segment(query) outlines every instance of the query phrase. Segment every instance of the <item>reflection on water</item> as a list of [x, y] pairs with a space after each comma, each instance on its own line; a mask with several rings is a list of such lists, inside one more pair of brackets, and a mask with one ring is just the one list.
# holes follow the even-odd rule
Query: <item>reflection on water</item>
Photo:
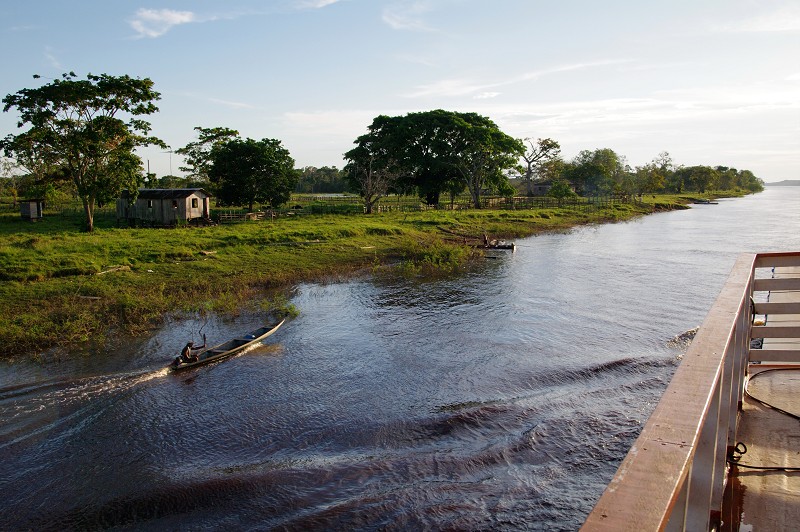
[[175, 322], [154, 334], [93, 355], [42, 365], [17, 363], [0, 367], [0, 502], [3, 529], [181, 528], [390, 529], [576, 529], [594, 504], [672, 375], [680, 352], [666, 345], [672, 337], [701, 323], [739, 252], [799, 249], [800, 189], [770, 189], [756, 196], [650, 216], [627, 223], [583, 228], [570, 233], [519, 240], [517, 253], [487, 261], [481, 271], [433, 281], [414, 279], [363, 279], [341, 284], [302, 284], [291, 301], [302, 313], [260, 347], [221, 363], [174, 375], [163, 369], [183, 344], [205, 332], [212, 343], [258, 327], [261, 317]]

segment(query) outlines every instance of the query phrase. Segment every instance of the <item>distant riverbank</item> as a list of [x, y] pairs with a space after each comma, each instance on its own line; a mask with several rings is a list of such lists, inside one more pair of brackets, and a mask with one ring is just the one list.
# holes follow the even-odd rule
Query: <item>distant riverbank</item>
[[800, 186], [800, 180], [782, 180], [784, 181], [777, 182], [765, 183], [765, 186]]
[[378, 270], [397, 265], [404, 274], [451, 272], [469, 268], [470, 263], [483, 257], [474, 247], [485, 233], [492, 238], [513, 239], [587, 224], [617, 222], [658, 211], [676, 209], [710, 195], [686, 195], [678, 196], [644, 196], [640, 202], [614, 204], [594, 209], [572, 208], [506, 210], [433, 211], [366, 215], [311, 215], [200, 228], [156, 229], [99, 228], [93, 235], [76, 231], [76, 221], [52, 218], [36, 224], [19, 220], [18, 214], [7, 213], [0, 216], [0, 246], [4, 248], [0, 292], [4, 304], [0, 314], [0, 336], [6, 356], [38, 356], [55, 346], [67, 351], [88, 341], [103, 342], [108, 335], [141, 333], [160, 324], [169, 313], [234, 313], [247, 309], [285, 314], [293, 312], [282, 291], [298, 282], [341, 278], [366, 269]]

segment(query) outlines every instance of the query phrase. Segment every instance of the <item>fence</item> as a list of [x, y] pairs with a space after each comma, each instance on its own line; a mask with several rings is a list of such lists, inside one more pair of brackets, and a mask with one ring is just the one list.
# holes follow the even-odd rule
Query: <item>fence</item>
[[[272, 209], [267, 207], [250, 214], [243, 208], [212, 208], [212, 218], [222, 223], [268, 219], [280, 216], [293, 216], [313, 214], [359, 214], [364, 212], [363, 199], [357, 196], [347, 195], [294, 195], [288, 204], [280, 208]], [[569, 208], [586, 212], [616, 204], [633, 202], [632, 197], [620, 195], [579, 197], [560, 199], [543, 196], [520, 196], [516, 197], [482, 196], [481, 201], [482, 208], [509, 210], [562, 208]], [[374, 208], [374, 212], [417, 212], [431, 210], [470, 210], [474, 208], [472, 198], [468, 195], [460, 195], [453, 198], [443, 197], [437, 205], [428, 205], [415, 196], [392, 195], [380, 199]], [[83, 206], [77, 200], [58, 204], [46, 204], [44, 211], [44, 216], [75, 217], [79, 218], [84, 216]], [[95, 206], [95, 224], [102, 222], [108, 224], [116, 224], [116, 209], [114, 204]]]
[[[608, 196], [578, 197], [560, 199], [549, 197], [511, 197], [485, 196], [481, 198], [482, 208], [509, 210], [562, 208], [568, 208], [587, 212], [612, 205], [633, 202], [632, 197], [625, 195], [612, 195]], [[355, 214], [364, 212], [364, 202], [359, 196], [333, 195], [295, 195], [287, 205], [278, 209], [265, 208], [263, 218], [273, 218], [277, 216], [290, 216], [310, 214]], [[377, 213], [390, 212], [417, 212], [431, 210], [469, 210], [474, 208], [472, 198], [468, 195], [460, 195], [453, 198], [444, 199], [436, 205], [429, 205], [423, 202], [416, 196], [389, 196], [382, 198], [374, 207], [373, 211]], [[211, 216], [223, 223], [249, 219], [244, 209], [217, 208]]]
[[[45, 219], [49, 217], [76, 218], [82, 219], [85, 215], [84, 209], [81, 203], [77, 201], [72, 201], [55, 204], [44, 203], [43, 216]], [[116, 223], [116, 208], [113, 203], [109, 205], [96, 206], [94, 212], [94, 217], [95, 223], [102, 221]], [[16, 205], [11, 202], [6, 203], [4, 202], [0, 204], [0, 212], [11, 213], [19, 215], [20, 211], [19, 202]]]

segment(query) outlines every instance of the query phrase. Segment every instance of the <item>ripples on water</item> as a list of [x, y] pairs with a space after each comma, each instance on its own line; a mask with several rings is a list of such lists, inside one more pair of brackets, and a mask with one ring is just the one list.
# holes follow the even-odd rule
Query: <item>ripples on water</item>
[[197, 338], [201, 325], [211, 341], [221, 341], [260, 324], [257, 315], [231, 321], [173, 323], [153, 336], [89, 356], [38, 366], [21, 363], [0, 367], [0, 528], [45, 530], [110, 528], [179, 529], [576, 529], [596, 501], [672, 376], [680, 352], [665, 346], [670, 338], [701, 323], [739, 252], [798, 248], [799, 209], [786, 209], [780, 218], [766, 212], [776, 204], [796, 206], [800, 193], [771, 189], [758, 196], [649, 217], [629, 223], [586, 228], [562, 235], [548, 235], [518, 241], [518, 253], [487, 262], [482, 271], [434, 281], [364, 279], [341, 284], [300, 286], [293, 300], [302, 314], [274, 335], [266, 346], [223, 362], [174, 376], [163, 369], [188, 338]]

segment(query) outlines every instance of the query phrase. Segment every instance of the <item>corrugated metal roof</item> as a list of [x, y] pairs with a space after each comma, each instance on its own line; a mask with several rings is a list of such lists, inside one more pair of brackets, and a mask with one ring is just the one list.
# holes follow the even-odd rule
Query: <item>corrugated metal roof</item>
[[[201, 188], [190, 188], [188, 189], [138, 189], [138, 198], [147, 199], [175, 199], [186, 198], [196, 193], [202, 194], [208, 197], [211, 195]], [[121, 197], [126, 199], [131, 197], [130, 191], [124, 190]]]

